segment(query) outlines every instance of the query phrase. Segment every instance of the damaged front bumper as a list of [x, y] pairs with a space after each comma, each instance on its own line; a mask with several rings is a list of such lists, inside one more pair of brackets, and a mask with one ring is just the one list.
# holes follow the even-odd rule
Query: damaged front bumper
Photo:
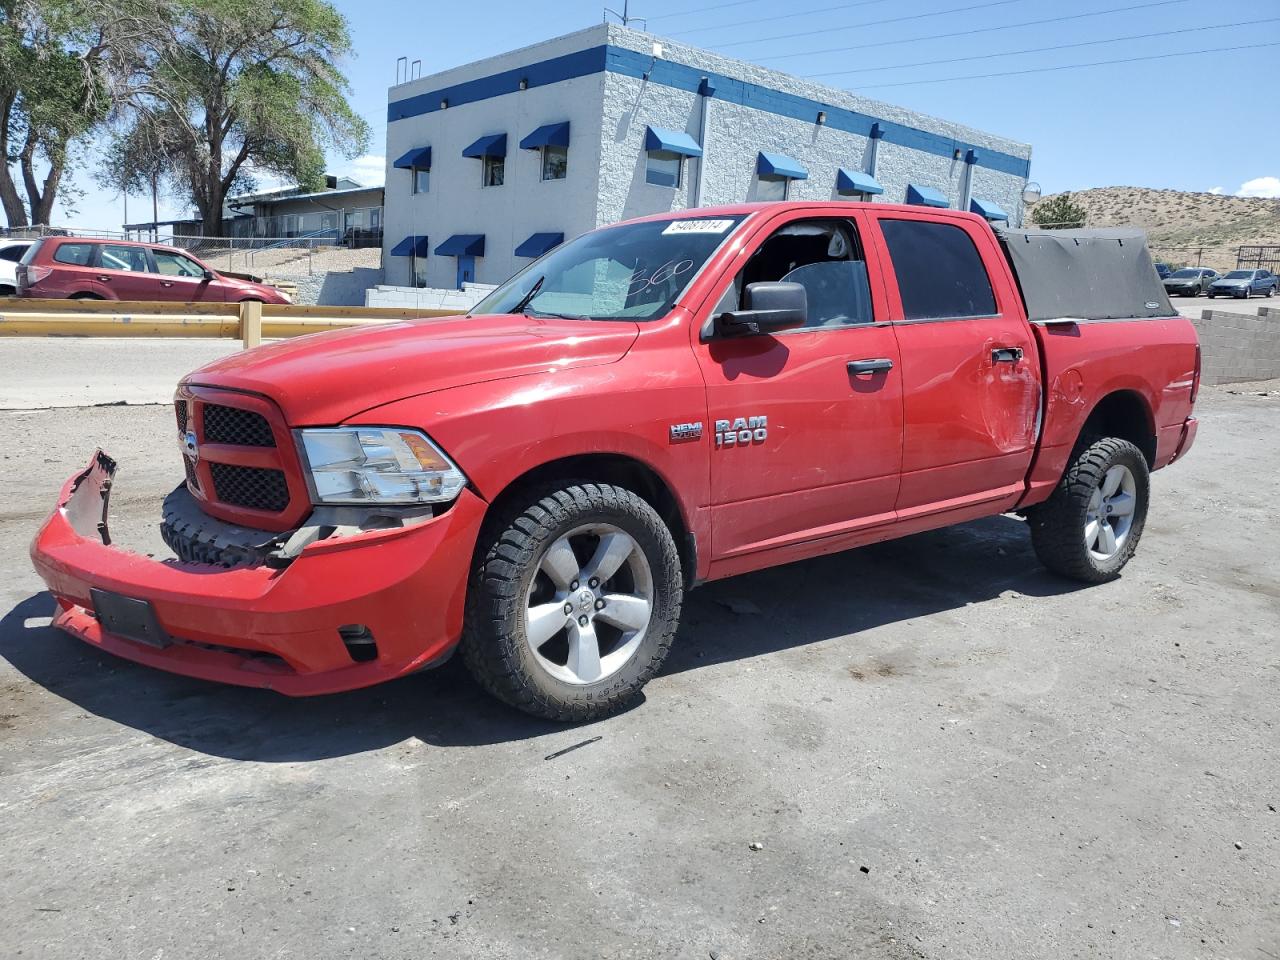
[[[106, 512], [117, 463], [99, 451], [84, 470], [65, 483], [56, 508], [40, 529], [30, 549], [34, 566], [59, 604], [53, 625], [109, 652], [149, 666], [204, 679], [265, 688], [300, 697], [363, 687], [420, 669], [449, 655], [461, 635], [468, 569], [486, 504], [467, 489], [440, 515], [409, 525], [309, 540], [286, 566], [259, 564], [223, 568], [203, 563], [155, 560], [111, 545]], [[347, 639], [360, 637], [359, 660]], [[375, 656], [366, 660], [370, 642]]]

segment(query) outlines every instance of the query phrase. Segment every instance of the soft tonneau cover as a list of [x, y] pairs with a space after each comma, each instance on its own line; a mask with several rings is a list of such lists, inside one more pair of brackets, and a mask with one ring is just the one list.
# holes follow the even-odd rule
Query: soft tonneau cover
[[1168, 317], [1177, 315], [1155, 270], [1143, 232], [1129, 229], [1023, 230], [995, 228], [1021, 289], [1030, 321], [1070, 318], [1096, 320]]

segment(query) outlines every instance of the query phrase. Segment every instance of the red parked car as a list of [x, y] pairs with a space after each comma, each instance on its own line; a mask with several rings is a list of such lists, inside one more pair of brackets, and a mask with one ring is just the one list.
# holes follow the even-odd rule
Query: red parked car
[[38, 240], [21, 259], [16, 272], [18, 295], [25, 297], [142, 301], [196, 301], [290, 303], [291, 298], [273, 286], [218, 273], [186, 251], [176, 247], [129, 241], [92, 239], [76, 237], [51, 237]]
[[790, 202], [680, 211], [601, 228], [556, 248], [496, 290], [467, 316], [381, 325], [274, 344], [219, 360], [187, 376], [177, 388], [175, 436], [186, 479], [164, 500], [162, 533], [179, 560], [158, 561], [111, 546], [106, 512], [117, 464], [100, 451], [68, 482], [31, 548], [35, 566], [59, 604], [56, 626], [114, 654], [181, 674], [308, 695], [366, 686], [442, 662], [458, 647], [480, 684], [503, 700], [535, 715], [573, 721], [606, 715], [632, 701], [660, 667], [674, 639], [684, 591], [703, 582], [1001, 513], [1024, 516], [1038, 558], [1056, 573], [1093, 584], [1116, 577], [1136, 551], [1148, 511], [1149, 475], [1187, 453], [1195, 439], [1200, 359], [1194, 326], [1171, 307], [1140, 234], [1088, 231], [1002, 232], [971, 213], [877, 203]]

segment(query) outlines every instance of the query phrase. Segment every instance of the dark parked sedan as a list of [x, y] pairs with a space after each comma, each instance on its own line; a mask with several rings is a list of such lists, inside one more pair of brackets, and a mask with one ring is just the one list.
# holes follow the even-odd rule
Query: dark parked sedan
[[1172, 269], [1168, 264], [1161, 262], [1157, 262], [1154, 264], [1158, 277], [1162, 280], [1167, 278], [1173, 273]]
[[1235, 270], [1229, 272], [1211, 283], [1207, 292], [1210, 298], [1220, 295], [1247, 298], [1256, 294], [1268, 296], [1274, 295], [1280, 282], [1280, 278], [1266, 270]]
[[1164, 289], [1171, 295], [1197, 296], [1206, 293], [1211, 283], [1219, 277], [1218, 271], [1208, 268], [1185, 268], [1174, 272], [1168, 277], [1163, 280]]

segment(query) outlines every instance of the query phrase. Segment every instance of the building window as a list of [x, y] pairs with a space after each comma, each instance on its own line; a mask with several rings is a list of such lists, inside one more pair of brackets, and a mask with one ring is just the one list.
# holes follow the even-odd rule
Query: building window
[[542, 150], [542, 168], [541, 179], [545, 181], [566, 179], [567, 171], [567, 158], [568, 148], [564, 146], [546, 145]]
[[682, 154], [666, 151], [657, 150], [648, 152], [646, 170], [646, 183], [667, 187], [680, 188], [682, 179], [682, 162], [684, 158]]
[[427, 169], [415, 169], [413, 172], [413, 194], [421, 194], [429, 192], [430, 171]]
[[503, 185], [505, 173], [505, 156], [484, 156], [483, 161], [483, 176], [482, 185], [488, 187]]
[[427, 257], [424, 255], [414, 255], [412, 258], [412, 278], [413, 286], [419, 288], [424, 288], [428, 286], [427, 273]]
[[779, 201], [787, 199], [787, 194], [789, 179], [778, 177], [759, 177], [757, 187], [756, 198], [761, 201]]

